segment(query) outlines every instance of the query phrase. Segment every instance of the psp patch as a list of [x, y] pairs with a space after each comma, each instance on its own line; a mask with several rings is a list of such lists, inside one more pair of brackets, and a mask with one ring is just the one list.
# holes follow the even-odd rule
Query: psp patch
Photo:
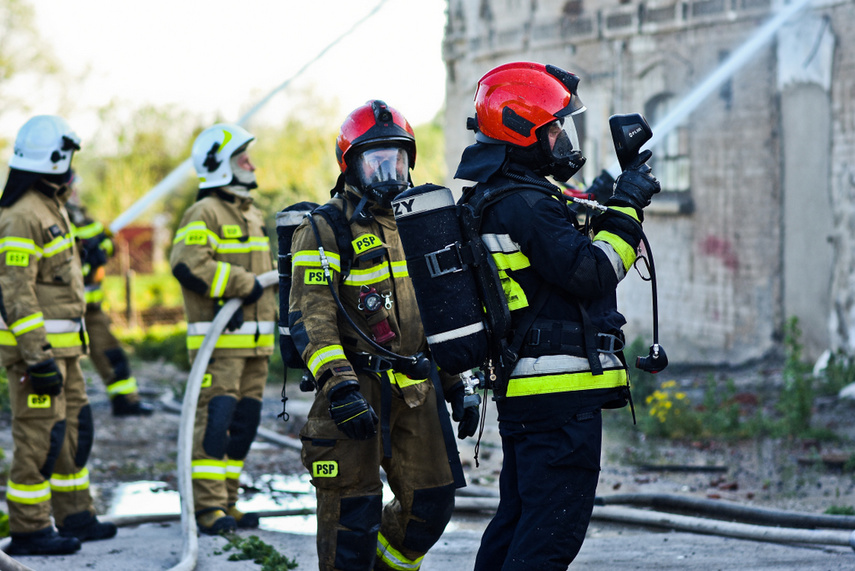
[[240, 225], [222, 225], [223, 238], [232, 239], [238, 238], [242, 235], [242, 231]]
[[50, 408], [51, 404], [51, 399], [50, 395], [34, 394], [30, 394], [28, 397], [28, 407], [41, 409]]
[[6, 255], [6, 266], [15, 266], [24, 267], [28, 266], [29, 262], [29, 254], [21, 252], [13, 251], [8, 251]]
[[317, 461], [312, 464], [312, 477], [336, 477], [338, 474], [338, 465], [337, 461]]
[[307, 269], [305, 272], [304, 283], [308, 285], [326, 285], [327, 281], [324, 275], [324, 271], [320, 269]]
[[352, 245], [354, 252], [357, 256], [362, 253], [369, 250], [382, 245], [382, 240], [374, 234], [367, 233], [356, 238], [352, 241]]

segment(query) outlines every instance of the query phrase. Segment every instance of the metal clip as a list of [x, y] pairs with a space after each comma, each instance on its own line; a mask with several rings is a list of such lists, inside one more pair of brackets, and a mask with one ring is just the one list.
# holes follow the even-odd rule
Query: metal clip
[[[460, 272], [467, 268], [462, 260], [459, 249], [459, 244], [453, 242], [442, 249], [424, 255], [428, 270], [432, 278], [438, 277], [446, 274]], [[442, 268], [439, 257], [449, 252], [452, 252], [457, 263], [456, 265], [446, 269]]]

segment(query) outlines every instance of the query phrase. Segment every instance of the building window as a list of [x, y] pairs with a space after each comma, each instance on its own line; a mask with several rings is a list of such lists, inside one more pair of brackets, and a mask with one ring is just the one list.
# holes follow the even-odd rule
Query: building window
[[[669, 133], [665, 134], [654, 150], [650, 165], [654, 174], [660, 182], [663, 193], [687, 193], [690, 188], [690, 162], [688, 144], [688, 133], [684, 127], [675, 127]], [[664, 118], [676, 104], [675, 98], [669, 94], [662, 94], [651, 99], [646, 106], [647, 121], [653, 126]]]

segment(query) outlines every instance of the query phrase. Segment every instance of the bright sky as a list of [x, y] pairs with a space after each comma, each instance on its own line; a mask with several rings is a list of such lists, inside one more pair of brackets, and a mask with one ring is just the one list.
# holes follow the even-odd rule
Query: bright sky
[[[36, 11], [36, 25], [42, 37], [50, 44], [65, 70], [84, 79], [72, 84], [69, 96], [77, 107], [89, 110], [68, 115], [69, 123], [85, 139], [95, 127], [93, 110], [112, 101], [139, 106], [143, 104], [171, 104], [198, 113], [211, 122], [218, 116], [232, 122], [292, 75], [379, 4], [382, 0], [146, 0], [131, 2], [112, 0], [30, 0]], [[288, 95], [312, 88], [324, 101], [338, 101], [342, 113], [332, 121], [338, 126], [348, 112], [371, 98], [380, 98], [401, 111], [413, 125], [429, 121], [443, 106], [445, 90], [445, 69], [440, 55], [445, 18], [446, 0], [387, 0], [377, 13], [323, 56], [270, 103], [258, 120], [272, 122], [294, 110]], [[56, 98], [45, 97], [35, 113], [58, 113]]]

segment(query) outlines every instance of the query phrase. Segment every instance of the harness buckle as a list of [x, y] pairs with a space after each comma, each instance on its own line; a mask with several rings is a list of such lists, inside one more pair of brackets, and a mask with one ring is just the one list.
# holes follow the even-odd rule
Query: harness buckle
[[[466, 265], [463, 261], [460, 253], [459, 244], [455, 242], [441, 249], [424, 255], [428, 270], [432, 278], [434, 278], [451, 273], [459, 272], [466, 269]], [[447, 267], [443, 267], [442, 261], [447, 258], [446, 254], [450, 254], [451, 262]]]
[[597, 333], [598, 340], [597, 347], [598, 352], [613, 354], [623, 350], [625, 345], [625, 341], [616, 335], [605, 333]]

